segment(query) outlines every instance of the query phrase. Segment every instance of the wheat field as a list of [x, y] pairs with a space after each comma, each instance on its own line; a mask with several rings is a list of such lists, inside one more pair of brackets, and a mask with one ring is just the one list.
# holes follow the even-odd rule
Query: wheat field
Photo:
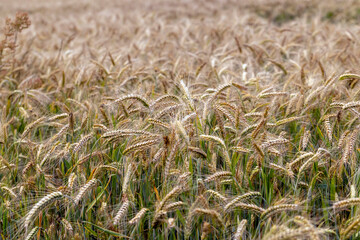
[[245, 0], [174, 1], [106, 0], [102, 1], [0, 0], [0, 239], [110, 239], [262, 239], [269, 240], [292, 239], [360, 239], [360, 150], [358, 141], [360, 133], [360, 0], [335, 1]]

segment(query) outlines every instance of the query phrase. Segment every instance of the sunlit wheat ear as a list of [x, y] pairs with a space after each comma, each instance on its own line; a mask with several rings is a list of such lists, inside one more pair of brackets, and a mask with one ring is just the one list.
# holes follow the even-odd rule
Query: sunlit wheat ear
[[24, 131], [22, 135], [22, 138], [25, 138], [32, 129], [41, 123], [47, 118], [43, 116], [43, 117], [40, 118], [36, 120], [28, 125], [27, 126]]
[[301, 161], [309, 157], [315, 156], [314, 155], [314, 153], [310, 152], [306, 153], [301, 154], [299, 157], [298, 157], [289, 163], [288, 166], [290, 169], [294, 169]]
[[232, 147], [231, 149], [236, 151], [239, 152], [245, 153], [249, 153], [252, 151], [249, 149], [238, 146], [235, 147]]
[[179, 86], [180, 84], [180, 88], [184, 95], [191, 110], [194, 110], [194, 102], [191, 96], [190, 92], [188, 88], [185, 84], [183, 80], [181, 80]]
[[64, 218], [62, 218], [61, 222], [62, 222], [69, 236], [73, 236], [74, 235], [74, 231], [72, 226], [70, 222]]
[[104, 156], [108, 156], [104, 153], [107, 151], [97, 151], [90, 153], [84, 156], [79, 159], [77, 164], [81, 165], [82, 164], [86, 163], [90, 158], [94, 158], [98, 157], [102, 159]]
[[227, 198], [219, 193], [220, 192], [217, 192], [213, 190], [210, 189], [205, 192], [209, 193], [212, 197], [213, 196], [217, 199], [221, 201], [223, 203], [225, 203], [227, 200]]
[[1, 189], [6, 191], [6, 193], [7, 191], [9, 195], [13, 197], [12, 198], [16, 199], [18, 197], [16, 193], [11, 189], [5, 186], [2, 186]]
[[304, 104], [305, 104], [306, 107], [310, 102], [312, 100], [318, 95], [319, 95], [321, 91], [325, 88], [324, 86], [320, 86], [318, 87], [309, 94], [305, 100]]
[[137, 135], [142, 135], [153, 136], [155, 135], [151, 133], [146, 131], [141, 130], [125, 129], [121, 129], [117, 130], [112, 130], [108, 131], [103, 134], [102, 133], [102, 138], [108, 139], [107, 138], [123, 137]]
[[96, 124], [94, 124], [93, 127], [94, 130], [101, 130], [105, 132], [109, 131], [109, 128], [102, 124], [98, 123]]
[[261, 112], [252, 112], [244, 114], [244, 117], [247, 118], [259, 118], [263, 116], [263, 113]]
[[154, 119], [158, 119], [158, 120], [160, 119], [167, 114], [171, 113], [178, 109], [183, 107], [183, 105], [181, 104], [177, 104], [175, 105], [169, 106], [165, 108], [155, 115]]
[[227, 211], [234, 206], [237, 202], [242, 201], [255, 197], [261, 196], [261, 193], [259, 192], [249, 192], [247, 193], [246, 193], [235, 198], [227, 204], [225, 205], [224, 210], [225, 211]]
[[51, 150], [50, 148], [44, 156], [40, 163], [40, 167], [44, 166], [44, 165], [49, 159], [52, 154], [53, 156], [53, 154], [58, 147], [59, 147], [60, 143], [58, 142], [54, 144], [53, 144], [51, 148]]
[[[230, 120], [234, 127], [236, 124], [236, 122], [234, 117], [224, 108], [220, 105], [219, 104], [215, 104], [214, 107], [217, 111], [223, 115], [229, 120]], [[225, 102], [224, 104], [226, 104]]]
[[350, 130], [347, 130], [343, 132], [340, 137], [338, 141], [338, 147], [341, 149], [346, 141], [345, 141], [350, 132]]
[[143, 149], [151, 147], [151, 146], [156, 144], [160, 141], [158, 140], [149, 140], [147, 141], [141, 142], [130, 146], [125, 149], [123, 153], [124, 155], [128, 154], [137, 150], [143, 150]]
[[134, 170], [134, 166], [132, 162], [128, 165], [128, 166], [126, 170], [122, 186], [122, 191], [124, 195], [125, 193], [125, 196], [128, 192], [129, 184], [132, 173]]
[[228, 168], [232, 167], [231, 166], [231, 162], [229, 154], [227, 150], [227, 148], [224, 141], [220, 138], [215, 136], [207, 135], [200, 135], [200, 138], [208, 141], [212, 141], [217, 143], [221, 145], [223, 147], [222, 151], [225, 162]]
[[257, 165], [251, 172], [249, 172], [250, 174], [249, 179], [250, 181], [254, 181], [255, 177], [257, 177], [260, 171], [260, 169]]
[[29, 161], [25, 166], [22, 172], [23, 175], [26, 175], [29, 170], [34, 166], [34, 162], [33, 161]]
[[165, 163], [164, 176], [164, 180], [166, 181], [168, 177], [170, 168], [177, 152], [180, 144], [180, 141], [176, 141], [173, 146], [169, 155]]
[[304, 217], [299, 215], [299, 216], [294, 217], [293, 221], [301, 227], [312, 228], [314, 229], [314, 233], [312, 233], [310, 234], [312, 239], [314, 240], [318, 240], [320, 239], [318, 235], [315, 230], [316, 230], [316, 229], [310, 221]]
[[155, 154], [151, 160], [152, 163], [158, 163], [161, 158], [163, 155], [165, 151], [165, 148], [161, 147], [163, 148], [159, 148], [157, 152]]
[[129, 219], [129, 224], [136, 224], [143, 218], [145, 214], [148, 210], [147, 208], [142, 208], [130, 221]]
[[79, 203], [87, 192], [93, 187], [96, 185], [98, 180], [96, 179], [92, 179], [89, 181], [82, 187], [80, 189], [78, 192], [78, 193], [74, 199], [75, 204], [78, 205]]
[[269, 167], [275, 170], [279, 171], [288, 176], [292, 178], [294, 177], [294, 173], [289, 165], [287, 166], [289, 167], [285, 168], [279, 165], [273, 163], [269, 163]]
[[242, 136], [244, 136], [248, 134], [260, 124], [257, 123], [255, 124], [250, 125], [243, 129], [241, 133], [239, 134]]
[[209, 103], [211, 103], [215, 100], [217, 96], [223, 92], [225, 90], [230, 87], [231, 87], [232, 84], [230, 83], [226, 83], [222, 85], [221, 85], [217, 88], [216, 89], [212, 96], [209, 100]]
[[293, 117], [282, 119], [278, 121], [274, 124], [276, 124], [276, 126], [280, 126], [291, 122], [299, 120], [305, 117], [301, 116], [299, 117]]
[[166, 95], [161, 96], [151, 103], [150, 107], [153, 108], [157, 105], [163, 102], [172, 101], [177, 102], [175, 103], [180, 103], [181, 101], [179, 97], [175, 95], [166, 94]]
[[359, 231], [360, 227], [360, 217], [356, 217], [344, 230], [343, 228], [341, 232], [340, 230], [340, 233], [342, 237], [342, 239], [348, 239], [352, 236]]
[[341, 160], [342, 163], [346, 163], [349, 157], [351, 157], [358, 135], [359, 131], [359, 127], [357, 127], [351, 134], [347, 144], [346, 145], [345, 150], [344, 148], [343, 156]]
[[254, 204], [250, 204], [239, 202], [237, 203], [235, 203], [235, 206], [234, 204], [233, 209], [238, 208], [244, 210], [250, 211], [260, 215], [261, 214], [265, 212], [265, 209], [262, 208]]
[[167, 212], [163, 210], [167, 202], [174, 198], [178, 195], [184, 191], [183, 187], [179, 186], [177, 186], [174, 188], [157, 204], [154, 216], [152, 223], [152, 226], [156, 225], [156, 224], [161, 217]]
[[174, 211], [185, 205], [185, 203], [181, 201], [176, 202], [165, 205], [167, 206], [164, 206], [164, 210], [165, 212], [169, 212]]
[[359, 205], [360, 203], [360, 198], [350, 198], [345, 200], [339, 201], [334, 203], [333, 206], [334, 210], [338, 210], [349, 206]]
[[39, 227], [37, 226], [35, 226], [28, 234], [25, 238], [25, 240], [29, 240], [33, 239], [36, 234], [38, 233]]
[[228, 171], [219, 171], [215, 173], [206, 178], [204, 181], [206, 183], [213, 181], [216, 181], [220, 179], [225, 177], [229, 177], [232, 176], [232, 173]]
[[118, 211], [113, 220], [113, 225], [116, 226], [125, 215], [126, 215], [130, 205], [130, 201], [126, 200], [125, 201], [122, 205], [120, 209]]
[[305, 98], [303, 94], [301, 94], [297, 102], [295, 108], [295, 112], [297, 113], [301, 113], [299, 112], [303, 109], [304, 105], [304, 98]]
[[76, 174], [75, 173], [71, 173], [69, 176], [67, 186], [70, 192], [71, 191], [72, 191], [76, 178]]
[[205, 120], [208, 114], [208, 110], [210, 106], [211, 106], [213, 102], [220, 93], [231, 86], [231, 84], [224, 84], [220, 86], [219, 86], [214, 92], [210, 98], [204, 103], [203, 114], [203, 121]]
[[149, 105], [146, 99], [140, 95], [134, 94], [131, 94], [124, 96], [115, 100], [114, 103], [117, 103], [122, 102], [126, 100], [136, 100], [140, 102], [146, 107], [147, 107], [148, 109]]
[[270, 140], [262, 144], [261, 143], [261, 148], [264, 149], [268, 148], [275, 145], [281, 145], [289, 143], [290, 141], [284, 138], [277, 138], [279, 139]]
[[171, 199], [176, 197], [178, 195], [183, 192], [183, 187], [179, 186], [177, 186], [171, 190], [163, 199], [159, 204], [157, 208], [158, 209], [160, 210], [164, 208], [165, 204]]
[[309, 142], [311, 135], [310, 130], [306, 130], [304, 133], [304, 135], [302, 137], [302, 149], [305, 150]]
[[48, 118], [47, 121], [51, 122], [54, 121], [62, 119], [68, 117], [68, 113], [60, 113], [62, 114], [58, 114]]
[[110, 121], [108, 115], [106, 111], [105, 106], [103, 103], [102, 106], [101, 104], [99, 108], [101, 115], [102, 115], [106, 125], [108, 126], [110, 125]]
[[225, 138], [225, 129], [224, 124], [225, 126], [221, 112], [219, 111], [215, 108], [214, 111], [215, 116], [217, 123], [218, 127], [219, 127], [222, 138]]
[[268, 152], [268, 153], [273, 155], [277, 157], [281, 157], [281, 155], [282, 155], [280, 151], [273, 147], [271, 147], [267, 150]]
[[256, 127], [252, 133], [251, 136], [252, 139], [255, 139], [260, 132], [266, 125], [267, 120], [266, 118], [262, 118], [261, 120]]
[[210, 234], [212, 229], [211, 228], [210, 222], [209, 224], [207, 221], [204, 221], [203, 225], [202, 223], [202, 227], [201, 240], [207, 239], [205, 238], [209, 235], [207, 234]]
[[330, 143], [331, 141], [332, 143], [332, 128], [329, 120], [328, 118], [324, 120], [324, 126]]
[[293, 239], [297, 239], [307, 237], [311, 236], [309, 235], [314, 233], [321, 234], [326, 232], [326, 230], [318, 229], [314, 230], [313, 228], [307, 227], [308, 228], [290, 229], [281, 231], [277, 231], [277, 233], [276, 234], [272, 234], [264, 237], [264, 240], [278, 240]]
[[356, 74], [350, 73], [345, 73], [347, 74], [343, 74], [339, 76], [339, 79], [340, 81], [350, 79], [360, 79], [360, 76]]
[[63, 193], [61, 192], [54, 192], [50, 194], [49, 194], [43, 198], [33, 206], [31, 210], [26, 214], [26, 217], [24, 223], [25, 229], [27, 230], [30, 225], [32, 221], [40, 211], [41, 211], [54, 201], [58, 199], [63, 197]]
[[354, 102], [349, 102], [343, 105], [342, 109], [345, 110], [352, 108], [360, 107], [360, 101], [352, 101]]
[[147, 121], [152, 124], [163, 127], [164, 128], [168, 130], [172, 127], [168, 124], [157, 119], [152, 118], [148, 118]]
[[298, 174], [299, 177], [301, 173], [311, 165], [311, 163], [312, 163], [317, 160], [318, 160], [321, 155], [318, 151], [317, 153], [310, 158], [305, 162], [303, 163], [299, 169]]
[[217, 143], [226, 149], [226, 146], [223, 140], [220, 138], [216, 136], [208, 135], [201, 135], [199, 136], [201, 140], [202, 139], [208, 141], [212, 141]]
[[69, 124], [67, 124], [62, 128], [60, 129], [58, 133], [57, 133], [46, 142], [47, 147], [49, 145], [50, 145], [59, 138], [63, 136], [69, 128]]
[[219, 212], [218, 212], [214, 210], [200, 208], [196, 208], [193, 210], [193, 214], [196, 215], [206, 215], [216, 220], [219, 224], [224, 225], [223, 220]]
[[82, 138], [81, 139], [77, 144], [73, 151], [75, 153], [76, 153], [90, 140], [93, 136], [92, 132], [91, 134], [89, 134], [85, 136]]
[[263, 219], [265, 219], [277, 213], [285, 211], [294, 211], [298, 210], [299, 206], [300, 205], [294, 204], [282, 204], [278, 205], [270, 207], [263, 212], [260, 217]]
[[255, 142], [252, 143], [254, 149], [261, 157], [261, 159], [264, 159], [265, 155], [264, 151], [263, 151], [259, 145]]
[[233, 240], [240, 240], [246, 229], [247, 220], [245, 219], [243, 219], [238, 225], [235, 233], [234, 236]]
[[257, 98], [266, 98], [279, 97], [283, 97], [281, 96], [285, 97], [289, 95], [287, 92], [267, 92], [265, 93], [261, 93], [257, 95]]
[[189, 146], [188, 149], [188, 150], [201, 156], [201, 157], [206, 159], [207, 158], [207, 154], [201, 149], [196, 147]]

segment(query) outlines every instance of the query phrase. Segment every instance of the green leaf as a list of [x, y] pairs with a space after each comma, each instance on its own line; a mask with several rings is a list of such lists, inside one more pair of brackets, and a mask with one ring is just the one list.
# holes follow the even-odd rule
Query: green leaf
[[[97, 225], [90, 222], [84, 221], [83, 222], [83, 223], [92, 225], [94, 227], [101, 231], [102, 231], [109, 234], [113, 236], [116, 236], [125, 238], [130, 239], [130, 237], [128, 237], [120, 233], [112, 231], [108, 229], [103, 228]], [[86, 226], [84, 227], [92, 234], [96, 236], [98, 235], [94, 232], [94, 231], [90, 229]]]

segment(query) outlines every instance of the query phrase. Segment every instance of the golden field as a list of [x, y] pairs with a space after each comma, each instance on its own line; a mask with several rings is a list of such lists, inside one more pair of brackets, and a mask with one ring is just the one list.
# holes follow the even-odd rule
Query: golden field
[[360, 239], [360, 162], [359, 158], [360, 112], [360, 46], [359, 41], [360, 1], [288, 1], [282, 0], [232, 1], [220, 0], [198, 1], [110, 1], [0, 0], [0, 239], [268, 239]]

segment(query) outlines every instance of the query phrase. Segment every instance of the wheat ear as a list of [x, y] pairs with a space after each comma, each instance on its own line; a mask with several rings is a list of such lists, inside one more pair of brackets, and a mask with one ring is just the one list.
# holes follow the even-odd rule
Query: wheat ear
[[142, 208], [135, 216], [135, 217], [130, 220], [129, 223], [130, 224], [137, 224], [145, 214], [148, 210], [147, 208]]
[[32, 209], [30, 210], [26, 216], [24, 224], [26, 229], [27, 229], [30, 224], [32, 219], [43, 209], [48, 205], [55, 200], [60, 198], [63, 197], [63, 193], [61, 192], [54, 192], [50, 194], [49, 194], [44, 197], [38, 202], [34, 205]]
[[241, 238], [241, 237], [246, 229], [247, 220], [245, 219], [244, 219], [238, 224], [237, 229], [234, 235], [234, 240], [240, 240]]
[[96, 185], [97, 181], [97, 179], [93, 179], [89, 181], [87, 182], [89, 183], [87, 183], [82, 187], [80, 189], [74, 200], [74, 201], [77, 206], [85, 194], [88, 190]]
[[29, 233], [25, 238], [25, 240], [29, 240], [33, 239], [33, 238], [36, 234], [38, 232], [39, 228], [38, 226], [35, 226]]
[[227, 204], [225, 205], [224, 210], [226, 211], [236, 204], [238, 202], [242, 200], [245, 200], [253, 197], [260, 196], [261, 196], [261, 193], [259, 192], [249, 192], [247, 193], [246, 193], [237, 197], [231, 201]]
[[117, 225], [122, 218], [127, 212], [130, 205], [130, 202], [127, 200], [126, 200], [118, 211], [113, 220], [113, 224], [114, 226]]
[[292, 211], [297, 210], [299, 206], [296, 204], [281, 204], [279, 205], [278, 205], [270, 207], [263, 212], [260, 217], [263, 219], [270, 217], [270, 216], [275, 214], [279, 212], [288, 211]]

